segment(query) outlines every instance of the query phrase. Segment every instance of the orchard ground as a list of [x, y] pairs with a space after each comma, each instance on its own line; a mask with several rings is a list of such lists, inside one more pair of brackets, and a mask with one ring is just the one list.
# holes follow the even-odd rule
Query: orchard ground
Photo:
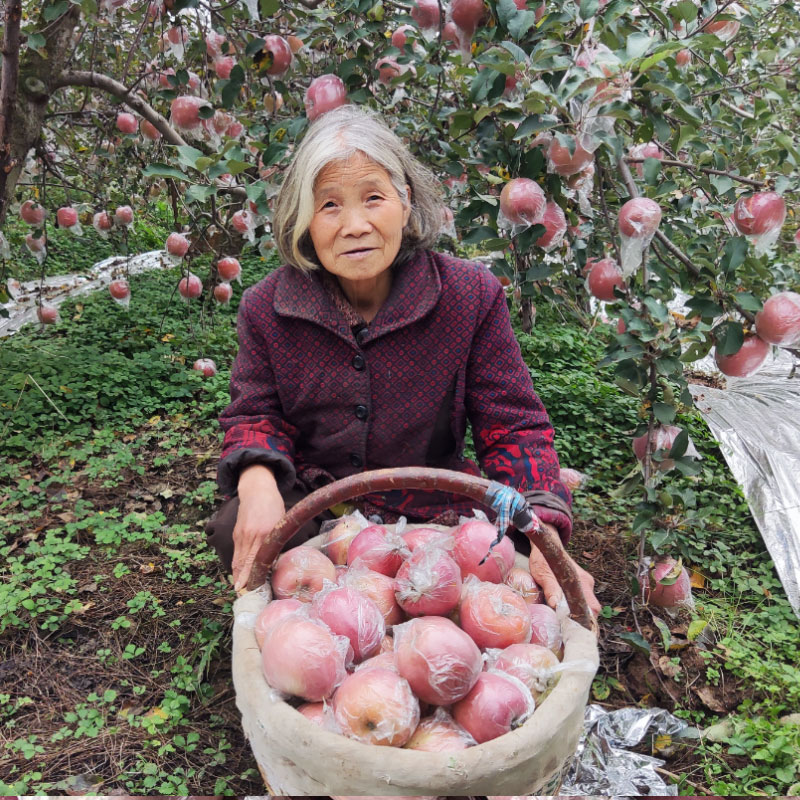
[[[221, 440], [215, 417], [227, 403], [230, 366], [236, 349], [235, 312], [242, 288], [235, 284], [233, 302], [208, 314], [175, 298], [178, 270], [132, 277], [130, 310], [122, 311], [105, 292], [65, 304], [58, 326], [24, 331], [2, 344], [0, 394], [0, 549], [2, 553], [0, 699], [4, 744], [0, 759], [3, 793], [260, 794], [264, 789], [239, 725], [230, 675], [231, 586], [206, 546], [201, 528], [218, 501], [214, 476]], [[635, 705], [666, 707], [702, 728], [727, 718], [721, 742], [656, 743], [683, 794], [786, 794], [799, 779], [800, 726], [779, 721], [800, 708], [800, 672], [797, 661], [798, 626], [743, 499], [699, 415], [682, 417], [703, 457], [700, 474], [666, 479], [688, 507], [678, 530], [679, 551], [695, 572], [696, 611], [674, 619], [655, 609], [631, 609], [631, 578], [637, 543], [630, 532], [636, 499], [613, 494], [633, 465], [629, 441], [637, 423], [637, 401], [621, 393], [608, 370], [595, 368], [611, 330], [597, 321], [587, 330], [552, 308], [540, 307], [533, 335], [518, 333], [523, 353], [555, 426], [562, 464], [588, 473], [588, 484], [576, 493], [576, 531], [569, 549], [595, 576], [603, 611], [600, 623], [601, 665], [591, 699], [610, 708]], [[99, 255], [64, 238], [61, 260], [78, 272]], [[272, 264], [247, 251], [242, 257], [243, 286], [256, 282]], [[220, 370], [208, 379], [189, 369], [197, 357], [213, 357]]]

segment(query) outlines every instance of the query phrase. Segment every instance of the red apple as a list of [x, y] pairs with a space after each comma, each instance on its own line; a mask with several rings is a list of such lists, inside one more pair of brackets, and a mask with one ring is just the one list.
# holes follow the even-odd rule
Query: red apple
[[27, 223], [36, 226], [40, 225], [44, 220], [47, 213], [45, 208], [41, 205], [32, 200], [25, 200], [20, 208], [20, 217]]
[[259, 614], [256, 620], [254, 632], [259, 649], [262, 648], [264, 637], [268, 628], [279, 620], [290, 614], [291, 614], [304, 607], [303, 603], [296, 599], [292, 598], [286, 599], [276, 599], [269, 603]]
[[233, 68], [236, 64], [236, 60], [234, 56], [220, 56], [213, 60], [212, 67], [217, 76], [222, 79], [229, 79]]
[[544, 192], [536, 182], [526, 178], [516, 178], [511, 180], [503, 187], [500, 197], [500, 210], [512, 224], [526, 224], [531, 225], [539, 223], [543, 218], [547, 201]]
[[473, 577], [466, 580], [459, 610], [459, 618], [461, 627], [481, 649], [498, 647], [503, 648], [516, 643], [528, 642], [531, 637], [531, 620], [529, 608], [524, 599], [508, 585], [482, 582]]
[[488, 741], [521, 726], [533, 711], [534, 702], [529, 692], [522, 683], [503, 673], [484, 672], [480, 674], [477, 681], [466, 697], [455, 704], [452, 711], [455, 721], [468, 731], [479, 744]]
[[394, 629], [395, 659], [398, 671], [409, 683], [414, 692], [421, 700], [436, 705], [449, 705], [464, 697], [473, 686], [482, 668], [482, 657], [478, 647], [468, 634], [449, 619], [435, 616], [414, 619]]
[[264, 44], [261, 52], [268, 53], [271, 59], [271, 64], [266, 70], [269, 75], [281, 75], [289, 69], [292, 59], [292, 51], [288, 41], [281, 36], [273, 34], [264, 37]]
[[675, 58], [677, 66], [682, 69], [686, 67], [691, 63], [692, 59], [692, 52], [688, 49], [684, 49], [677, 52]]
[[475, 744], [474, 740], [443, 708], [438, 708], [433, 716], [422, 719], [410, 739], [406, 744], [404, 748], [428, 752], [450, 752], [462, 750]]
[[40, 253], [45, 251], [46, 245], [46, 240], [45, 236], [37, 237], [30, 233], [25, 236], [25, 242], [27, 247], [31, 253]]
[[[680, 427], [669, 425], [660, 425], [655, 428], [654, 445], [653, 451], [661, 450], [665, 452], [669, 451], [673, 445], [676, 438], [681, 431]], [[633, 439], [632, 444], [635, 455], [640, 462], [644, 462], [647, 449], [647, 441], [648, 437], [646, 433]], [[665, 458], [657, 462], [658, 470], [664, 472], [673, 468], [675, 464], [673, 459]]]
[[566, 232], [567, 226], [567, 221], [564, 213], [560, 206], [556, 203], [551, 201], [546, 204], [543, 217], [539, 223], [545, 226], [546, 230], [544, 234], [536, 240], [535, 244], [539, 247], [545, 250], [549, 250], [559, 246]]
[[766, 300], [762, 310], [757, 313], [755, 319], [758, 336], [763, 340], [771, 344], [787, 346], [792, 345], [800, 341], [800, 294], [789, 291], [775, 294]]
[[554, 610], [545, 604], [529, 605], [531, 624], [531, 643], [550, 649], [553, 653], [560, 657], [563, 650], [563, 636], [560, 623]]
[[57, 223], [59, 227], [66, 228], [70, 228], [78, 223], [78, 214], [77, 210], [71, 207], [63, 207], [58, 209], [57, 214]]
[[228, 281], [238, 279], [241, 273], [241, 268], [240, 263], [236, 258], [230, 257], [221, 258], [217, 263], [217, 271], [219, 275], [223, 280]]
[[172, 123], [180, 130], [192, 130], [200, 127], [203, 121], [199, 115], [200, 109], [208, 105], [208, 104], [203, 98], [191, 95], [184, 95], [176, 98], [172, 101], [170, 109], [170, 115]]
[[168, 235], [165, 245], [165, 248], [168, 254], [180, 258], [184, 257], [189, 249], [190, 243], [187, 237], [179, 233], [174, 232]]
[[313, 613], [327, 625], [333, 633], [347, 637], [353, 649], [355, 664], [378, 653], [386, 630], [385, 622], [381, 611], [374, 601], [352, 588], [338, 586], [318, 594], [313, 601]]
[[408, 548], [412, 553], [420, 546], [428, 548], [432, 546], [444, 549], [449, 551], [453, 548], [454, 541], [451, 535], [445, 531], [434, 528], [426, 527], [408, 528], [402, 535], [403, 540]]
[[639, 197], [627, 201], [620, 210], [618, 219], [620, 234], [623, 236], [642, 239], [648, 239], [653, 236], [660, 223], [662, 214], [660, 206], [654, 201], [648, 198]]
[[[461, 569], [462, 579], [471, 574], [483, 581], [502, 583], [514, 563], [515, 554], [513, 542], [506, 536], [499, 543], [490, 549], [492, 543], [497, 537], [497, 529], [490, 523], [484, 520], [474, 519], [465, 522], [453, 530], [454, 544], [452, 554]], [[479, 563], [485, 558], [484, 564]]]
[[416, 36], [416, 29], [410, 25], [402, 25], [393, 32], [391, 38], [391, 45], [401, 50], [404, 48], [407, 40], [407, 35]]
[[420, 548], [402, 564], [396, 575], [396, 595], [398, 603], [409, 616], [435, 615], [447, 615], [457, 607], [460, 601], [462, 584], [460, 567], [443, 549]]
[[450, 15], [453, 22], [470, 37], [474, 34], [485, 12], [483, 0], [452, 0], [450, 7]]
[[139, 124], [136, 118], [133, 114], [125, 112], [117, 114], [116, 123], [118, 130], [124, 134], [136, 134], [138, 130]]
[[215, 299], [222, 304], [228, 304], [232, 297], [233, 291], [231, 285], [226, 281], [215, 286], [213, 292]]
[[222, 34], [210, 29], [206, 35], [206, 48], [208, 56], [213, 59], [223, 54], [223, 45], [226, 41], [226, 37]]
[[128, 225], [132, 224], [134, 215], [133, 210], [128, 204], [123, 206], [119, 206], [115, 211], [114, 216], [115, 223], [121, 226], [124, 225]]
[[334, 717], [344, 735], [366, 744], [401, 747], [410, 739], [419, 722], [420, 714], [419, 702], [412, 692], [408, 682], [394, 670], [377, 667], [358, 671], [348, 676], [337, 690], [332, 701]]
[[54, 306], [44, 303], [37, 307], [37, 316], [41, 324], [55, 324], [58, 320], [58, 309]]
[[614, 291], [614, 287], [624, 290], [626, 284], [621, 272], [615, 262], [610, 257], [593, 262], [587, 280], [589, 292], [597, 299], [609, 302], [617, 300]]
[[410, 13], [412, 17], [422, 29], [427, 29], [438, 28], [440, 23], [440, 16], [439, 3], [435, 0], [414, 0]]
[[181, 296], [186, 300], [199, 298], [202, 293], [202, 280], [196, 275], [190, 272], [189, 275], [180, 279], [178, 286], [178, 290]]
[[783, 198], [775, 192], [760, 192], [746, 197], [740, 197], [734, 206], [733, 221], [739, 232], [745, 235], [759, 236], [770, 232], [782, 226], [786, 215], [786, 207]]
[[217, 368], [215, 362], [211, 359], [206, 358], [196, 359], [193, 365], [193, 370], [201, 372], [204, 377], [212, 377], [217, 374]]
[[333, 723], [331, 710], [329, 705], [324, 702], [318, 702], [314, 703], [305, 703], [295, 709], [308, 719], [323, 728], [329, 729]]
[[394, 579], [382, 574], [366, 568], [352, 568], [337, 576], [337, 582], [341, 585], [354, 588], [374, 601], [383, 614], [387, 628], [403, 621], [405, 616], [396, 599], [395, 594], [396, 588]]
[[351, 542], [362, 529], [362, 523], [354, 516], [349, 515], [341, 518], [337, 524], [325, 533], [322, 550], [335, 565], [343, 565], [347, 563], [347, 553]]
[[363, 661], [355, 667], [355, 671], [379, 667], [380, 668], [396, 670], [395, 656], [393, 652], [379, 652], [379, 653]]
[[664, 608], [685, 607], [692, 605], [691, 584], [690, 576], [679, 560], [666, 557], [660, 559], [653, 564], [648, 573], [648, 582], [645, 588], [646, 601], [651, 605]]
[[160, 139], [162, 136], [161, 132], [151, 123], [146, 120], [142, 120], [140, 128], [142, 135], [147, 139], [153, 141]]
[[530, 643], [518, 643], [505, 648], [497, 657], [492, 668], [504, 672], [518, 678], [531, 692], [534, 700], [538, 701], [539, 697], [547, 690], [548, 686], [554, 675], [554, 670], [560, 663], [557, 657], [549, 648]]
[[282, 599], [292, 597], [303, 602], [311, 602], [315, 594], [323, 588], [324, 581], [336, 582], [336, 570], [334, 565], [324, 554], [312, 547], [301, 545], [282, 553], [275, 562], [272, 572], [271, 583], [274, 595]]
[[101, 211], [94, 214], [93, 219], [93, 225], [96, 230], [101, 231], [110, 231], [113, 226], [113, 221], [106, 211]]
[[349, 566], [357, 564], [390, 577], [394, 577], [409, 551], [401, 537], [394, 533], [388, 531], [383, 525], [372, 525], [365, 528], [354, 537], [348, 550], [347, 561]]
[[286, 38], [294, 55], [303, 47], [303, 42], [297, 35], [291, 35]]
[[574, 144], [574, 152], [570, 153], [569, 148], [561, 144], [557, 138], [553, 138], [548, 149], [548, 157], [551, 171], [564, 176], [570, 176], [579, 173], [593, 161], [593, 153], [586, 150], [578, 143], [574, 136], [569, 136]]
[[763, 364], [770, 352], [770, 345], [756, 334], [749, 334], [744, 337], [744, 341], [739, 351], [730, 355], [722, 355], [715, 351], [715, 362], [720, 371], [725, 375], [739, 377], [748, 377], [755, 373]]
[[337, 75], [325, 74], [314, 79], [309, 86], [305, 94], [304, 101], [306, 113], [309, 121], [313, 121], [323, 114], [345, 104], [347, 97], [345, 85]]
[[124, 300], [130, 297], [130, 288], [127, 280], [123, 279], [115, 279], [110, 282], [109, 287], [109, 292], [112, 298], [116, 300]]
[[543, 601], [543, 593], [541, 588], [537, 583], [528, 570], [514, 566], [510, 571], [505, 580], [505, 583], [518, 593], [527, 605], [537, 604]]
[[[637, 145], [631, 148], [629, 153], [632, 158], [639, 158], [643, 159], [652, 158], [660, 159], [663, 158], [663, 154], [657, 143], [653, 141]], [[636, 163], [634, 166], [636, 172], [640, 178], [644, 176], [643, 163]]]
[[346, 638], [335, 636], [322, 622], [304, 617], [295, 611], [266, 628], [261, 652], [264, 676], [271, 687], [286, 694], [299, 697], [307, 701], [321, 701], [331, 696], [338, 685], [346, 678], [345, 664], [351, 648]]
[[231, 216], [231, 224], [236, 231], [242, 234], [248, 234], [254, 227], [254, 221], [252, 215], [248, 210], [238, 210]]

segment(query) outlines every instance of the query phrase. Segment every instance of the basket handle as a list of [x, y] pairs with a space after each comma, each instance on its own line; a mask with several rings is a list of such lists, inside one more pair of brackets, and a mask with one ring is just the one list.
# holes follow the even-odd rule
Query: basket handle
[[[401, 489], [420, 489], [435, 490], [462, 495], [481, 504], [487, 503], [487, 493], [493, 484], [488, 479], [450, 470], [420, 467], [403, 467], [363, 472], [341, 479], [317, 489], [291, 508], [275, 526], [258, 549], [246, 589], [253, 590], [264, 583], [271, 565], [284, 546], [301, 527], [320, 513], [335, 505], [366, 494]], [[562, 588], [573, 618], [586, 628], [593, 629], [593, 619], [586, 603], [577, 573], [569, 559], [559, 537], [543, 527], [526, 532], [532, 543], [540, 550]], [[512, 519], [516, 528], [524, 528], [534, 517], [526, 508]]]

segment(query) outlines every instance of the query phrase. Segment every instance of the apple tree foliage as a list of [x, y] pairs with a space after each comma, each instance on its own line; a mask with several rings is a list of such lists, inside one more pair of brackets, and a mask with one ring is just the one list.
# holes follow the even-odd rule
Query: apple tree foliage
[[[607, 313], [626, 322], [626, 332], [614, 335], [606, 356], [621, 389], [642, 399], [638, 435], [672, 423], [691, 399], [683, 372], [712, 351], [735, 354], [768, 295], [800, 286], [794, 234], [798, 224], [800, 11], [793, 1], [666, 0], [660, 3], [625, 0], [487, 0], [474, 31], [452, 35], [451, 8], [441, 0], [439, 24], [420, 31], [416, 3], [366, 0], [153, 0], [6, 0], [3, 50], [17, 42], [18, 61], [3, 59], [0, 221], [32, 192], [17, 185], [22, 175], [42, 186], [63, 186], [85, 215], [131, 201], [142, 209], [153, 196], [169, 196], [177, 228], [187, 225], [192, 244], [185, 267], [197, 253], [234, 254], [243, 246], [272, 248], [268, 216], [281, 176], [308, 124], [303, 95], [313, 78], [331, 72], [343, 79], [350, 102], [375, 108], [443, 182], [445, 201], [455, 214], [457, 253], [484, 257], [522, 306], [524, 326], [531, 325], [533, 301], [552, 302], [585, 319], [593, 312], [583, 274], [589, 258], [621, 258], [616, 216], [623, 202], [640, 195], [658, 202], [663, 216], [658, 233], [636, 263]], [[659, 456], [671, 457], [682, 472], [693, 472], [685, 431], [667, 453], [651, 451], [629, 487], [645, 485], [635, 525], [658, 548], [670, 539], [682, 500], [660, 485]], [[499, 190], [512, 177], [532, 178], [564, 210], [570, 228], [562, 244], [546, 253], [536, 243], [545, 231], [541, 225], [509, 227], [499, 210]], [[769, 189], [782, 195], [789, 211], [777, 243], [762, 253], [728, 221], [737, 197]], [[180, 95], [203, 96], [202, 128], [178, 131], [170, 119], [170, 104]], [[578, 143], [593, 154], [588, 166], [571, 175], [547, 162], [553, 142], [573, 158]], [[123, 110], [151, 123], [162, 134], [156, 142], [117, 130], [115, 117]], [[264, 38], [277, 33], [299, 48], [283, 72]], [[260, 215], [252, 244], [231, 226], [234, 213], [244, 208]], [[689, 297], [687, 315], [667, 307], [679, 291]], [[376, 62], [385, 57], [396, 63], [382, 81]], [[403, 47], [393, 46], [391, 34], [408, 25]], [[657, 142], [644, 158], [635, 147]]]

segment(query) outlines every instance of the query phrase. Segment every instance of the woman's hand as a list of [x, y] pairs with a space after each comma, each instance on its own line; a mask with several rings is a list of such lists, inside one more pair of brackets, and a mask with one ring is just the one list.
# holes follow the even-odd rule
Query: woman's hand
[[236, 522], [233, 533], [234, 549], [232, 568], [235, 591], [241, 590], [247, 584], [259, 547], [285, 513], [284, 503], [271, 470], [263, 465], [253, 465], [242, 472], [239, 479], [238, 492], [240, 503]]
[[[541, 552], [536, 547], [532, 546], [529, 564], [531, 575], [542, 588], [548, 605], [554, 608], [563, 600], [563, 593], [557, 580]], [[576, 570], [584, 596], [590, 611], [594, 616], [598, 615], [601, 609], [601, 605], [594, 593], [595, 579], [591, 574], [579, 566], [568, 554], [567, 557]], [[558, 534], [554, 526], [542, 524], [557, 536]]]

